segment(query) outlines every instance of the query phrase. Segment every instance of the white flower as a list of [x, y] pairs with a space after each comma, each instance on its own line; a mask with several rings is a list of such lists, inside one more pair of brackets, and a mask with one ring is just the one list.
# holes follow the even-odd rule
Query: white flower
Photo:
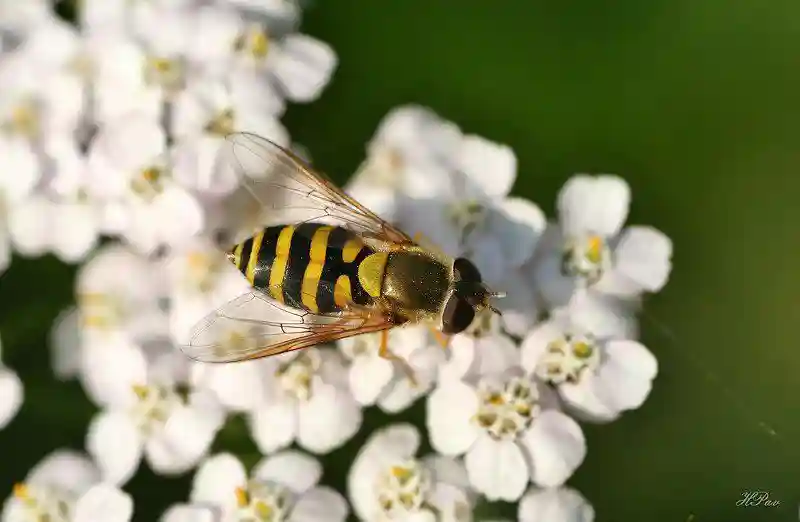
[[264, 400], [254, 408], [250, 416], [250, 424], [254, 440], [261, 451], [267, 454], [286, 447], [296, 440], [302, 448], [317, 454], [327, 453], [341, 446], [355, 434], [361, 426], [362, 415], [360, 406], [350, 394], [347, 385], [346, 370], [337, 352], [318, 348], [308, 348], [296, 353], [270, 357], [273, 368], [263, 386]]
[[568, 479], [584, 458], [586, 449], [583, 433], [577, 423], [549, 405], [552, 401], [545, 388], [538, 388], [535, 382], [520, 376], [513, 369], [501, 375], [481, 377], [476, 387], [453, 378], [440, 379], [439, 385], [428, 398], [427, 422], [431, 443], [435, 450], [445, 455], [465, 455], [465, 462], [470, 481], [475, 489], [491, 500], [515, 501], [521, 497], [529, 481], [542, 486], [556, 486]]
[[405, 409], [430, 390], [435, 381], [438, 364], [444, 360], [445, 354], [441, 346], [431, 339], [427, 326], [410, 326], [392, 329], [388, 333], [387, 349], [400, 361], [389, 360], [379, 355], [382, 333], [360, 335], [341, 340], [337, 343], [340, 349], [352, 362], [349, 369], [349, 383], [352, 394], [359, 403], [365, 406], [377, 403], [387, 413], [396, 413]]
[[78, 271], [76, 287], [76, 299], [80, 315], [80, 328], [82, 343], [91, 343], [95, 340], [107, 347], [110, 339], [128, 339], [137, 342], [159, 337], [167, 332], [167, 318], [159, 300], [164, 296], [164, 288], [155, 264], [125, 247], [112, 244], [97, 251]]
[[[254, 82], [261, 85], [266, 80], [276, 94], [293, 102], [305, 103], [316, 100], [331, 78], [337, 63], [336, 55], [329, 45], [297, 32], [276, 37], [268, 25], [226, 10], [213, 7], [198, 11], [198, 36], [194, 47], [203, 57], [203, 65], [208, 75], [219, 77], [229, 77], [232, 83]], [[276, 116], [283, 112], [277, 107]], [[274, 94], [265, 93], [268, 97]]]
[[131, 116], [103, 127], [93, 141], [89, 155], [91, 181], [90, 186], [96, 196], [111, 205], [116, 205], [119, 212], [117, 225], [122, 236], [141, 251], [148, 253], [162, 245], [177, 246], [187, 243], [203, 228], [203, 209], [195, 198], [176, 183], [171, 176], [171, 167], [167, 153], [166, 135], [161, 127], [154, 121], [142, 115]]
[[354, 510], [360, 519], [366, 521], [383, 521], [396, 520], [409, 521], [438, 520], [455, 522], [472, 520], [472, 502], [467, 492], [437, 475], [433, 464], [416, 456], [420, 442], [419, 432], [411, 425], [397, 424], [374, 433], [358, 453], [348, 475], [348, 491]]
[[100, 473], [91, 461], [81, 454], [67, 450], [59, 450], [50, 454], [37, 464], [29, 473], [24, 482], [15, 485], [13, 495], [5, 502], [0, 520], [4, 522], [38, 522], [44, 520], [51, 522], [124, 522], [131, 520], [133, 512], [133, 503], [130, 496], [111, 485], [100, 482]]
[[367, 157], [345, 187], [348, 193], [387, 220], [396, 221], [399, 217], [399, 206], [403, 194], [413, 198], [429, 198], [437, 185], [449, 182], [446, 159], [455, 154], [461, 137], [460, 130], [454, 125], [443, 120], [427, 108], [407, 104], [391, 110], [383, 119], [367, 147]]
[[[393, 218], [413, 234], [422, 231], [428, 241], [450, 256], [471, 257], [489, 283], [500, 282], [510, 269], [518, 268], [532, 256], [538, 238], [546, 223], [543, 213], [536, 205], [524, 199], [508, 197], [516, 177], [516, 157], [510, 148], [474, 135], [464, 135], [454, 124], [445, 121], [426, 108], [415, 106], [402, 106], [389, 113], [384, 119], [369, 147], [368, 158], [349, 185], [349, 191], [369, 204], [376, 202], [387, 217]], [[400, 196], [393, 201], [387, 190], [397, 190]]]
[[[6, 367], [0, 363], [0, 429], [5, 428], [17, 414], [23, 402], [23, 388], [22, 383], [17, 374], [12, 370]], [[0, 361], [2, 358], [2, 344], [0, 344]]]
[[225, 136], [233, 131], [250, 131], [282, 145], [288, 145], [289, 139], [287, 131], [273, 115], [273, 109], [268, 106], [270, 87], [251, 82], [240, 84], [208, 81], [191, 87], [177, 97], [172, 115], [171, 131], [177, 142], [174, 152], [175, 178], [183, 186], [211, 196], [220, 196], [231, 192], [241, 181], [231, 167], [218, 163], [227, 158], [222, 148], [226, 143]]
[[87, 356], [87, 375], [95, 381], [95, 399], [105, 408], [93, 420], [89, 428], [86, 445], [101, 469], [105, 480], [117, 484], [126, 483], [136, 471], [143, 454], [154, 471], [164, 474], [182, 473], [196, 465], [206, 453], [224, 419], [224, 413], [211, 393], [199, 391], [187, 395], [182, 389], [183, 384], [177, 378], [184, 372], [176, 371], [170, 358], [159, 357], [149, 364], [141, 351], [132, 347], [125, 350], [118, 349], [109, 357]]
[[255, 467], [249, 478], [243, 465], [235, 456], [226, 453], [214, 455], [203, 462], [195, 475], [189, 504], [172, 506], [161, 518], [161, 522], [242, 522], [258, 520], [269, 520], [273, 522], [344, 522], [349, 511], [345, 499], [331, 488], [317, 485], [322, 473], [321, 465], [313, 458], [298, 451], [286, 451], [262, 459]]
[[11, 218], [16, 209], [20, 207], [33, 191], [40, 177], [36, 156], [28, 143], [18, 138], [8, 139], [0, 137], [0, 273], [4, 272], [10, 262], [11, 254], [10, 235], [8, 229]]
[[644, 292], [657, 292], [666, 284], [671, 268], [672, 244], [668, 237], [652, 227], [636, 226], [622, 228], [628, 214], [631, 189], [623, 179], [610, 175], [576, 175], [565, 184], [558, 196], [559, 225], [550, 227], [540, 245], [540, 251], [532, 268], [533, 279], [541, 294], [551, 307], [566, 305], [577, 291], [588, 290], [591, 297], [606, 298], [636, 299]]
[[45, 191], [38, 193], [19, 204], [10, 216], [10, 232], [16, 250], [23, 255], [36, 256], [51, 252], [64, 261], [72, 263], [82, 260], [97, 243], [101, 224], [101, 207], [89, 199], [86, 188], [87, 180], [84, 159], [73, 140], [64, 140], [57, 143], [51, 143], [45, 148], [56, 172]]
[[593, 522], [595, 517], [594, 509], [588, 501], [578, 492], [573, 489], [565, 487], [543, 489], [531, 488], [521, 499], [518, 508], [518, 521], [523, 522]]
[[549, 320], [541, 324], [526, 337], [522, 345], [522, 366], [541, 380], [556, 387], [563, 402], [580, 418], [602, 421], [614, 420], [622, 411], [639, 408], [648, 395], [657, 372], [656, 358], [641, 344], [635, 341], [609, 338], [598, 338], [592, 331], [577, 324], [569, 316], [568, 311], [559, 311]]
[[0, 55], [0, 79], [4, 86], [0, 98], [0, 120], [5, 134], [25, 139], [31, 142], [42, 142], [66, 137], [76, 132], [83, 121], [85, 107], [85, 83], [76, 66], [80, 51], [81, 42], [75, 30], [67, 23], [52, 17], [38, 26], [13, 51]]

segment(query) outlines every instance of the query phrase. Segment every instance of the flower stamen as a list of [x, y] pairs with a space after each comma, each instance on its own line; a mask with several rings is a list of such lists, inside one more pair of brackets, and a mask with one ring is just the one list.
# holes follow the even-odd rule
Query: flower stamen
[[497, 439], [514, 439], [522, 431], [527, 428], [540, 411], [538, 400], [538, 392], [531, 382], [524, 378], [514, 377], [501, 384], [484, 381], [479, 382], [478, 392], [480, 403], [479, 409], [472, 420], [480, 427], [486, 430], [491, 437]]
[[283, 522], [289, 518], [293, 502], [292, 493], [285, 487], [275, 483], [252, 480], [244, 488], [240, 487], [235, 489], [237, 510], [235, 520], [242, 522]]
[[291, 361], [285, 364], [279, 368], [276, 374], [278, 381], [285, 393], [301, 401], [306, 401], [310, 399], [313, 391], [312, 386], [314, 377], [321, 367], [321, 357], [314, 349], [308, 349], [301, 353]]
[[578, 383], [585, 372], [592, 372], [600, 365], [600, 352], [597, 348], [596, 341], [590, 334], [575, 336], [567, 334], [562, 337], [554, 340], [548, 344], [544, 354], [539, 361], [535, 370], [536, 375], [546, 382], [557, 385], [565, 382]]
[[597, 282], [611, 265], [611, 251], [605, 239], [601, 236], [592, 234], [584, 237], [576, 238], [567, 241], [562, 258], [562, 271], [564, 275], [581, 278], [591, 285]]

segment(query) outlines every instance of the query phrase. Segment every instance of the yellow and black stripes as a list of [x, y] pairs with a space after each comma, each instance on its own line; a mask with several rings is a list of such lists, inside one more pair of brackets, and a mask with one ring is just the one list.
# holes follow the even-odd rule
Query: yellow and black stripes
[[374, 251], [362, 243], [357, 236], [343, 228], [315, 223], [306, 223], [298, 225], [281, 225], [266, 228], [232, 249], [232, 261], [254, 287], [269, 293], [271, 297], [289, 306], [315, 313], [330, 313], [340, 310], [350, 303], [368, 306], [373, 300], [359, 282], [358, 271], [359, 264]]

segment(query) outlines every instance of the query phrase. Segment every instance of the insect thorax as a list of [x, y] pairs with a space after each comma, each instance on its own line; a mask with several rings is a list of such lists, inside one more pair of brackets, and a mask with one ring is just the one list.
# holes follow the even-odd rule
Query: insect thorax
[[451, 284], [451, 269], [426, 252], [410, 250], [390, 253], [386, 265], [382, 293], [388, 299], [403, 312], [418, 319], [435, 317], [439, 314]]

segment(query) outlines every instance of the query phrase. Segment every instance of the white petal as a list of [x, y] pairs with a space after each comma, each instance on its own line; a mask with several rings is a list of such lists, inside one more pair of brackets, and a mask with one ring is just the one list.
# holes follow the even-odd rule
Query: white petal
[[470, 489], [471, 487], [466, 469], [461, 459], [453, 458], [436, 454], [432, 454], [425, 457], [423, 460], [426, 465], [433, 473], [437, 482], [449, 484], [466, 491]]
[[392, 455], [402, 459], [410, 458], [417, 453], [420, 443], [420, 437], [419, 430], [411, 424], [394, 424], [379, 430], [373, 434], [367, 443], [363, 446], [362, 451], [376, 453], [384, 455]]
[[586, 453], [586, 443], [580, 427], [574, 420], [560, 412], [553, 410], [548, 410], [541, 413], [539, 417], [535, 419], [532, 425], [523, 435], [522, 442], [529, 453], [532, 464], [532, 482], [542, 486], [557, 486], [566, 481], [578, 467], [585, 457]]
[[555, 226], [549, 226], [539, 242], [537, 252], [532, 262], [527, 265], [529, 270], [533, 285], [545, 303], [551, 307], [565, 306], [576, 291], [576, 280], [562, 273], [562, 250], [564, 246], [564, 239], [559, 228]]
[[515, 442], [495, 440], [483, 433], [465, 455], [465, 463], [468, 475], [473, 486], [490, 501], [502, 500], [512, 502], [518, 500], [522, 495], [529, 481], [530, 473], [522, 451]]
[[96, 522], [101, 520], [105, 522], [128, 522], [133, 516], [133, 500], [128, 494], [109, 484], [99, 484], [94, 486], [81, 496], [76, 505], [73, 517], [73, 522]]
[[495, 306], [502, 312], [501, 323], [506, 332], [513, 336], [522, 337], [538, 322], [540, 314], [540, 304], [537, 300], [534, 290], [520, 270], [513, 270], [505, 275], [504, 279], [491, 286], [493, 290], [506, 292], [506, 296], [495, 301]]
[[163, 239], [166, 244], [178, 246], [187, 242], [202, 229], [204, 221], [204, 214], [202, 208], [197, 200], [187, 192], [175, 186], [166, 190], [153, 201], [153, 210], [158, 220], [158, 237]]
[[598, 400], [604, 404], [613, 411], [623, 411], [640, 407], [650, 392], [653, 380], [657, 373], [657, 361], [650, 351], [646, 347], [635, 341], [610, 341], [605, 348], [607, 357], [592, 382], [592, 389]]
[[86, 491], [94, 484], [100, 481], [100, 473], [91, 460], [83, 454], [68, 450], [56, 450], [41, 460], [28, 474], [26, 481], [35, 484], [56, 486], [79, 495]]
[[463, 138], [457, 161], [458, 169], [469, 177], [471, 182], [475, 183], [485, 195], [491, 198], [498, 198], [508, 195], [516, 177], [516, 156], [510, 147], [496, 143], [475, 135], [468, 135]]
[[132, 344], [125, 334], [120, 333], [108, 337], [101, 341], [87, 343], [82, 351], [82, 368], [81, 377], [82, 383], [89, 396], [100, 405], [125, 406], [130, 405], [135, 398], [133, 391], [133, 385], [142, 385], [147, 383], [147, 361], [138, 346]]
[[479, 428], [471, 422], [471, 418], [478, 410], [478, 398], [474, 389], [458, 380], [450, 379], [441, 383], [428, 397], [426, 422], [432, 447], [438, 452], [447, 455], [457, 455], [465, 452], [476, 440], [480, 432]]
[[472, 488], [466, 489], [460, 489], [450, 484], [438, 482], [434, 485], [433, 490], [430, 495], [430, 504], [437, 511], [438, 516], [431, 517], [433, 521], [439, 520], [458, 521], [467, 521], [472, 520], [472, 501], [467, 493]]
[[638, 334], [638, 324], [635, 312], [635, 304], [593, 291], [578, 291], [573, 297], [567, 308], [570, 320], [576, 326], [593, 333], [597, 338], [635, 338]]
[[215, 365], [196, 363], [192, 368], [192, 382], [197, 386], [206, 387], [215, 392], [220, 401], [225, 407], [237, 412], [249, 411], [257, 407], [264, 401], [267, 371], [265, 367], [269, 368], [269, 361], [256, 360], [226, 365]]
[[250, 429], [253, 438], [260, 451], [266, 455], [289, 446], [294, 441], [297, 431], [297, 407], [293, 401], [285, 400], [270, 402], [255, 408], [249, 418]]
[[172, 450], [173, 453], [179, 456], [184, 468], [188, 469], [196, 464], [208, 450], [220, 426], [220, 417], [215, 410], [192, 406], [187, 406], [179, 408], [171, 414], [163, 429], [164, 440]]
[[74, 263], [82, 260], [97, 243], [99, 232], [99, 221], [93, 208], [83, 204], [61, 204], [54, 208], [55, 220], [53, 224], [53, 251], [62, 260], [69, 263]]
[[327, 44], [305, 35], [294, 34], [285, 38], [282, 43], [280, 53], [274, 67], [275, 74], [285, 90], [287, 98], [296, 102], [307, 102], [316, 99], [329, 80], [337, 62], [335, 53]]
[[434, 384], [434, 380], [432, 376], [427, 376], [418, 372], [414, 374], [418, 382], [412, 383], [409, 379], [404, 376], [394, 381], [379, 399], [377, 403], [380, 409], [385, 412], [391, 414], [396, 414], [410, 407], [415, 401], [428, 393]]
[[666, 284], [671, 270], [672, 242], [665, 234], [653, 228], [638, 226], [631, 226], [624, 231], [614, 252], [615, 256], [615, 263], [614, 270], [620, 274], [623, 278], [632, 282], [640, 288], [650, 292], [657, 292]]
[[122, 413], [112, 412], [102, 412], [95, 417], [90, 425], [87, 436], [86, 445], [88, 451], [94, 458], [101, 470], [104, 479], [110, 483], [119, 485], [127, 482], [135, 473], [138, 468], [142, 453], [142, 446], [143, 442], [136, 427], [128, 416]]
[[11, 261], [11, 247], [8, 236], [7, 231], [0, 229], [0, 274], [2, 274], [8, 267]]
[[550, 320], [540, 324], [524, 339], [521, 345], [521, 365], [528, 373], [532, 373], [536, 368], [548, 345], [553, 341], [564, 336], [564, 331], [560, 322]]
[[322, 467], [319, 461], [308, 455], [297, 451], [292, 450], [281, 452], [263, 459], [252, 471], [252, 476], [263, 481], [272, 481], [284, 485], [297, 494], [303, 494], [315, 486], [320, 480], [322, 473]]
[[500, 212], [490, 213], [489, 230], [503, 233], [496, 235], [500, 242], [503, 253], [508, 257], [507, 262], [510, 266], [519, 267], [532, 256], [540, 239], [546, 228], [548, 222], [543, 212], [536, 204], [523, 198], [505, 198], [499, 205]]
[[595, 390], [597, 386], [597, 376], [593, 374], [587, 374], [582, 376], [580, 381], [576, 383], [564, 383], [558, 386], [558, 391], [563, 402], [565, 409], [579, 421], [594, 422], [600, 423], [613, 421], [619, 417], [620, 411], [603, 402]]
[[218, 522], [221, 518], [221, 514], [219, 509], [215, 507], [202, 505], [182, 504], [176, 504], [167, 509], [160, 519], [160, 522]]
[[0, 367], [0, 430], [6, 427], [16, 415], [22, 405], [23, 399], [23, 388], [22, 383], [17, 374], [10, 369]]
[[595, 515], [594, 510], [587, 500], [578, 492], [570, 488], [534, 489], [527, 492], [520, 502], [518, 508], [518, 521], [523, 522], [593, 522]]
[[50, 247], [52, 226], [53, 210], [52, 204], [45, 197], [33, 197], [14, 206], [8, 216], [9, 233], [15, 249], [24, 256], [39, 256], [45, 253]]
[[165, 131], [156, 120], [147, 115], [136, 114], [121, 118], [102, 128], [94, 139], [90, 150], [89, 161], [93, 160], [96, 155], [101, 155], [104, 160], [120, 171], [131, 174], [145, 167], [164, 152], [166, 143]]
[[348, 512], [347, 502], [339, 493], [328, 487], [318, 487], [309, 491], [302, 495], [295, 505], [289, 518], [290, 522], [343, 522], [347, 518]]
[[559, 221], [567, 235], [579, 235], [589, 233], [594, 233], [607, 237], [615, 235], [621, 228], [627, 218], [630, 200], [630, 188], [622, 178], [611, 175], [590, 176], [586, 175], [575, 175], [563, 186], [558, 196]]
[[313, 387], [312, 397], [307, 401], [299, 403], [298, 420], [298, 443], [304, 448], [312, 452], [320, 454], [326, 453], [341, 446], [355, 434], [361, 426], [362, 416], [360, 405], [347, 393], [316, 378]]
[[80, 370], [81, 360], [81, 347], [79, 326], [80, 322], [80, 316], [76, 307], [72, 307], [61, 312], [55, 321], [50, 333], [51, 363], [56, 378], [60, 380], [66, 380], [77, 376]]
[[0, 182], [7, 204], [14, 204], [23, 200], [30, 194], [40, 177], [39, 161], [30, 144], [23, 140], [7, 139], [0, 139], [0, 172], [8, 173], [0, 178]]
[[369, 405], [374, 404], [380, 394], [388, 385], [394, 374], [394, 368], [391, 362], [376, 355], [357, 356], [349, 370], [349, 377], [350, 389], [355, 399], [362, 405]]
[[221, 453], [206, 459], [198, 469], [194, 477], [190, 497], [191, 502], [198, 504], [215, 504], [223, 507], [232, 505], [236, 503], [235, 488], [246, 486], [247, 476], [244, 466], [236, 457], [228, 453]]

